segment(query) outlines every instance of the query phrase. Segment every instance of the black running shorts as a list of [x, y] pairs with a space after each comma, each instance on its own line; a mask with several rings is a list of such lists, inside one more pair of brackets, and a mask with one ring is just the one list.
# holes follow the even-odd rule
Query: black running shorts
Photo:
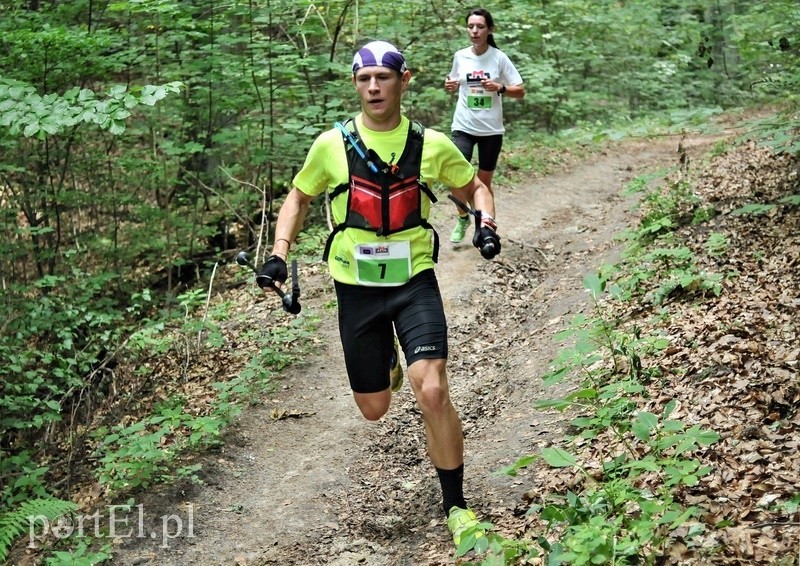
[[499, 134], [494, 135], [478, 136], [461, 131], [456, 130], [452, 132], [452, 140], [467, 160], [471, 162], [475, 145], [477, 144], [478, 148], [478, 169], [486, 171], [494, 171], [497, 165], [503, 142], [503, 135]]
[[442, 300], [434, 270], [430, 269], [417, 274], [406, 284], [396, 287], [369, 287], [343, 284], [335, 281], [338, 304], [339, 327], [347, 371], [352, 391], [360, 393], [371, 393], [384, 390], [389, 387], [390, 358], [393, 350], [393, 336], [396, 332], [408, 366], [418, 359], [446, 359], [448, 354], [447, 327]]

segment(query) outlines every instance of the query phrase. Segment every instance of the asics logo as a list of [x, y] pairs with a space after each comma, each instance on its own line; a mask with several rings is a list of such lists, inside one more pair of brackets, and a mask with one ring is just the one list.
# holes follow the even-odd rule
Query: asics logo
[[430, 346], [417, 346], [414, 351], [415, 355], [417, 353], [431, 351], [435, 351], [437, 350], [436, 346], [432, 346], [428, 345]]

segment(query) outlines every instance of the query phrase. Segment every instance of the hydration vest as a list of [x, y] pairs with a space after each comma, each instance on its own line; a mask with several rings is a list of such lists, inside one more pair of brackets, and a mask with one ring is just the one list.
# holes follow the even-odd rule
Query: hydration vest
[[438, 200], [427, 185], [420, 180], [420, 175], [424, 137], [424, 127], [416, 121], [410, 121], [404, 150], [397, 162], [385, 163], [373, 150], [364, 148], [353, 119], [348, 119], [343, 126], [349, 134], [343, 132], [349, 172], [349, 182], [338, 185], [330, 193], [331, 202], [343, 193], [347, 193], [347, 204], [345, 220], [334, 228], [327, 240], [322, 261], [327, 261], [332, 242], [336, 234], [348, 228], [357, 228], [373, 231], [378, 236], [384, 236], [420, 226], [432, 231], [434, 238], [433, 261], [438, 261], [439, 238], [434, 228], [422, 214], [422, 192], [434, 203]]

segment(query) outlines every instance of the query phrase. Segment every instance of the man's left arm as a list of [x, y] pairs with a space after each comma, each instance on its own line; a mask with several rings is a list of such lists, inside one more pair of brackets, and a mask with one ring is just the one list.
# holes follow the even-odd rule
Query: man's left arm
[[495, 213], [493, 195], [476, 174], [467, 185], [459, 188], [460, 193], [467, 195], [469, 200], [473, 202], [476, 213], [480, 214], [480, 225], [476, 227], [472, 242], [485, 259], [492, 259], [501, 252], [501, 242], [497, 231], [497, 224], [493, 217]]
[[491, 192], [479, 178], [475, 174], [469, 183], [457, 189], [461, 194], [465, 195], [468, 200], [474, 204], [475, 209], [481, 210], [482, 213], [487, 214], [493, 219], [495, 215], [494, 199]]

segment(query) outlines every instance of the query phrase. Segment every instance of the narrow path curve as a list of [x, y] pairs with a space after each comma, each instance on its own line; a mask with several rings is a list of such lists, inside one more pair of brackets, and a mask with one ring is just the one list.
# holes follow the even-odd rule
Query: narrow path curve
[[[161, 539], [127, 538], [116, 547], [115, 564], [234, 564], [433, 565], [454, 563], [454, 549], [439, 509], [438, 481], [426, 455], [421, 420], [408, 385], [394, 398], [389, 414], [376, 424], [362, 420], [349, 392], [333, 313], [321, 307], [334, 298], [329, 282], [305, 303], [323, 318], [318, 354], [290, 370], [273, 397], [246, 410], [228, 436], [225, 448], [207, 459], [204, 486], [178, 485], [145, 497], [145, 529], [161, 529], [163, 515], [191, 512], [191, 537], [186, 523], [182, 535], [163, 545]], [[620, 195], [625, 184], [635, 176], [677, 163], [677, 138], [663, 138], [657, 141], [627, 143], [595, 157], [565, 173], [510, 187], [496, 186], [503, 252], [498, 260], [486, 263], [470, 245], [452, 249], [447, 241], [454, 207], [445, 199], [435, 207], [433, 220], [443, 238], [438, 272], [451, 332], [451, 358], [449, 366], [452, 395], [464, 421], [466, 456], [465, 491], [472, 507], [501, 531], [514, 533], [526, 488], [524, 471], [516, 478], [494, 473], [558, 436], [563, 423], [532, 408], [534, 400], [558, 394], [542, 390], [540, 379], [558, 348], [551, 336], [587, 305], [581, 278], [615, 253], [614, 237], [629, 221], [630, 204]], [[274, 409], [311, 414], [303, 418], [272, 419]]]

